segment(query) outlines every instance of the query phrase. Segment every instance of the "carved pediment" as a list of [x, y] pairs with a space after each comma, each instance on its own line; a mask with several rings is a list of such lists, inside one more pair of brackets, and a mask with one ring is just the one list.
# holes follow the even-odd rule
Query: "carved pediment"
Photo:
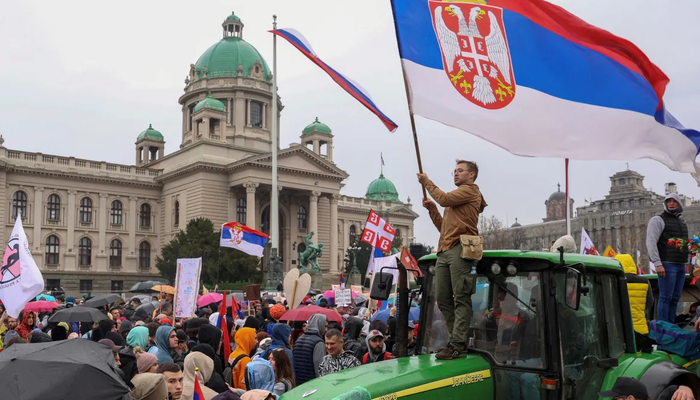
[[[278, 168], [287, 170], [321, 174], [326, 175], [333, 175], [345, 180], [349, 175], [345, 172], [334, 164], [317, 155], [310, 150], [302, 146], [296, 146], [291, 148], [282, 150], [278, 153]], [[270, 153], [267, 154], [249, 157], [231, 165], [232, 168], [242, 167], [249, 165], [271, 165], [272, 157]]]

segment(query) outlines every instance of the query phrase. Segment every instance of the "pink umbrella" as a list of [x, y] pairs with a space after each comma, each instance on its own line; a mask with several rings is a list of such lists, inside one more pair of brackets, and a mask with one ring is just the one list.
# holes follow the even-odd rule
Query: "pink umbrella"
[[[330, 298], [335, 298], [335, 294], [333, 290], [327, 290], [323, 295], [323, 297]], [[354, 298], [357, 297], [358, 294], [356, 292], [352, 291], [352, 296], [350, 297]]]
[[215, 293], [210, 293], [199, 297], [197, 301], [197, 306], [199, 307], [203, 307], [208, 305], [212, 303], [218, 303], [222, 302], [223, 298], [222, 294], [217, 293], [213, 292]]
[[35, 301], [29, 303], [25, 306], [25, 310], [36, 312], [38, 313], [43, 312], [49, 312], [60, 306], [57, 302], [51, 301]]
[[279, 321], [307, 321], [312, 315], [317, 314], [322, 314], [326, 316], [328, 321], [342, 322], [342, 318], [336, 311], [312, 305], [307, 305], [288, 311], [280, 317]]

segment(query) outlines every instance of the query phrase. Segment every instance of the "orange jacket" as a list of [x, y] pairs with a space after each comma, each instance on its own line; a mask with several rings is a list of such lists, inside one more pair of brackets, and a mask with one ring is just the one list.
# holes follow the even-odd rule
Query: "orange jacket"
[[252, 328], [245, 327], [238, 330], [235, 335], [236, 350], [229, 356], [229, 363], [233, 363], [241, 354], [243, 356], [232, 369], [232, 380], [234, 388], [239, 389], [247, 390], [245, 386], [245, 367], [251, 360], [249, 356], [256, 345], [256, 331]]

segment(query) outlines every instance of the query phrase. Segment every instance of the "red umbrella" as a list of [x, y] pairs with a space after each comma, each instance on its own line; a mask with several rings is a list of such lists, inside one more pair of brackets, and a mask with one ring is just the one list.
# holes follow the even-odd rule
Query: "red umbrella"
[[49, 312], [58, 307], [59, 307], [59, 303], [52, 301], [35, 301], [29, 303], [25, 306], [25, 310], [36, 312], [38, 313], [43, 312]]
[[215, 293], [210, 293], [202, 296], [198, 298], [197, 302], [197, 306], [199, 307], [203, 307], [208, 305], [212, 303], [218, 303], [222, 302], [223, 298], [222, 294], [217, 293], [213, 292]]
[[307, 305], [288, 311], [280, 317], [280, 321], [307, 321], [312, 315], [317, 314], [322, 314], [326, 316], [329, 321], [334, 321], [342, 323], [342, 319], [340, 315], [334, 310], [328, 309], [313, 305]]

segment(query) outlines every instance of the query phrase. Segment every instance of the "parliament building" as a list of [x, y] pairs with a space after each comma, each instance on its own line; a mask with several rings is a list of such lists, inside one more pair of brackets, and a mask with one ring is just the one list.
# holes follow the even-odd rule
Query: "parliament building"
[[182, 96], [178, 99], [182, 112], [182, 130], [178, 139], [174, 132], [167, 133], [178, 146], [166, 154], [166, 136], [146, 121], [136, 136], [133, 165], [120, 165], [108, 161], [82, 159], [71, 156], [27, 152], [12, 148], [12, 133], [0, 139], [0, 239], [5, 244], [18, 215], [22, 218], [32, 253], [44, 276], [47, 290], [63, 287], [68, 294], [122, 292], [138, 281], [159, 278], [154, 260], [161, 250], [192, 218], [208, 218], [217, 226], [230, 221], [237, 221], [264, 232], [270, 232], [271, 151], [278, 150], [280, 251], [286, 271], [295, 266], [306, 235], [315, 231], [314, 242], [324, 242], [324, 252], [318, 263], [328, 276], [338, 276], [343, 266], [346, 249], [357, 241], [370, 210], [374, 209], [392, 225], [406, 245], [413, 240], [413, 221], [418, 217], [408, 199], [402, 202], [393, 183], [382, 174], [370, 184], [364, 197], [354, 197], [341, 193], [343, 182], [350, 175], [334, 162], [333, 130], [312, 115], [308, 126], [299, 128], [300, 140], [286, 148], [272, 149], [271, 127], [273, 118], [281, 119], [281, 113], [272, 116], [272, 75], [267, 63], [255, 48], [244, 40], [244, 24], [236, 14], [230, 14], [221, 25], [222, 38], [205, 51], [189, 68]]

